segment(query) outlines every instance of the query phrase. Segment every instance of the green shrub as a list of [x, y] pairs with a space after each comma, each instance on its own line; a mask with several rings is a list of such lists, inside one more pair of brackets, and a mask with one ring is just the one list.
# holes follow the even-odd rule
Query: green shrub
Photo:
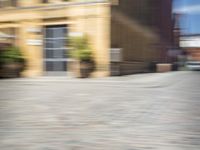
[[92, 61], [92, 50], [89, 45], [88, 40], [86, 36], [81, 36], [83, 37], [70, 37], [70, 45], [72, 48], [70, 52], [70, 56], [81, 61]]
[[25, 61], [23, 56], [18, 47], [11, 46], [9, 47], [8, 47], [4, 50], [1, 52], [0, 53], [0, 62], [1, 64], [16, 63], [24, 63], [24, 61]]

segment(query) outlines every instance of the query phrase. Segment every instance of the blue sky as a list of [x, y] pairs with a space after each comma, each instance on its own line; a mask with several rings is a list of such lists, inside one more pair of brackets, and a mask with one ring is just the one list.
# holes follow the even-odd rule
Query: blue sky
[[193, 34], [200, 34], [200, 0], [174, 0], [174, 11], [177, 12], [183, 13], [184, 15], [181, 20], [181, 22], [184, 33]]

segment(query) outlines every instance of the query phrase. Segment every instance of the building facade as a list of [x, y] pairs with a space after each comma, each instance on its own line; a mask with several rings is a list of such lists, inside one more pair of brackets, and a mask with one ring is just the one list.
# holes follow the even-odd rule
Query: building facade
[[[109, 29], [110, 25], [109, 20], [109, 4], [104, 1], [90, 1], [90, 2], [58, 0], [20, 0], [16, 1], [10, 0], [5, 1], [1, 1], [0, 18], [0, 33], [2, 33], [1, 42], [9, 42], [19, 47], [23, 52], [26, 58], [27, 66], [23, 76], [39, 76], [49, 74], [57, 75], [57, 74], [70, 72], [70, 59], [67, 55], [68, 46], [66, 40], [69, 34], [83, 33], [87, 34], [93, 47], [96, 62], [97, 66], [97, 70], [102, 76], [109, 75], [109, 56], [108, 51], [110, 43], [109, 39]], [[2, 36], [4, 35], [9, 35], [10, 37]]]
[[[65, 75], [73, 70], [73, 60], [69, 58], [68, 54], [69, 48], [67, 40], [70, 35], [85, 34], [87, 35], [91, 44], [96, 64], [96, 70], [93, 76], [107, 76], [117, 69], [118, 74], [127, 74], [148, 71], [149, 64], [154, 61], [164, 61], [166, 49], [171, 45], [172, 30], [171, 21], [171, 0], [98, 0], [0, 0], [0, 43], [10, 43], [20, 47], [27, 60], [27, 67], [23, 74], [25, 76], [34, 76], [63, 74]], [[113, 52], [118, 49], [116, 54], [118, 59], [113, 62]]]
[[172, 47], [173, 43], [173, 33], [172, 10], [172, 0], [121, 0], [118, 5], [112, 5], [111, 10], [111, 47], [118, 47], [122, 49], [122, 63], [112, 63], [113, 68], [117, 68], [117, 65], [120, 65], [120, 74], [128, 74], [140, 72], [149, 72], [149, 67], [152, 62], [167, 62], [169, 58], [167, 52]]
[[195, 35], [193, 34], [189, 35], [182, 35], [180, 38], [180, 45], [186, 54], [187, 54], [188, 60], [193, 61], [200, 61], [200, 35], [198, 34]]

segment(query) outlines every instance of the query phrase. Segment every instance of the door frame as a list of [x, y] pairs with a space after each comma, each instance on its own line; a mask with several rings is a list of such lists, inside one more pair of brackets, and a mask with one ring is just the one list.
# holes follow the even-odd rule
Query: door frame
[[[66, 58], [60, 58], [59, 57], [57, 61], [62, 61], [62, 59], [64, 59], [63, 61], [66, 61], [66, 71], [47, 71], [46, 67], [46, 63], [48, 60], [51, 61], [51, 59], [55, 59], [54, 62], [56, 62], [56, 59], [54, 58], [46, 58], [46, 37], [47, 39], [46, 32], [46, 28], [50, 27], [55, 28], [63, 27], [64, 28], [65, 26], [66, 30], [66, 34], [65, 32], [66, 35], [65, 40], [67, 40], [67, 36], [69, 31], [68, 32], [69, 26], [66, 24], [60, 24], [56, 25], [47, 25], [43, 26], [43, 75], [46, 76], [66, 76], [68, 71], [68, 65], [67, 67], [68, 62], [68, 58], [66, 55]], [[66, 51], [67, 49], [67, 48], [65, 44], [64, 47]]]

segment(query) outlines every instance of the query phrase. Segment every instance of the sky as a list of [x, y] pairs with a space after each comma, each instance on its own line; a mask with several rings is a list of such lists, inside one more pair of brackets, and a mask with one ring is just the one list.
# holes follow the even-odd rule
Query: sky
[[200, 0], [174, 0], [174, 12], [178, 12], [184, 14], [181, 20], [181, 25], [183, 29], [183, 33], [190, 34], [200, 34]]

